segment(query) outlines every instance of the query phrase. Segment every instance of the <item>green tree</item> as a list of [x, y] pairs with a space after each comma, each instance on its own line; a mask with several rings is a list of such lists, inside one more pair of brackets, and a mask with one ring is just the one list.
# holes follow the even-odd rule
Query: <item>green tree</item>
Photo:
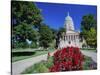
[[59, 29], [60, 34], [61, 33], [66, 32], [66, 29], [62, 27]]
[[62, 27], [60, 29], [59, 27], [58, 34], [59, 38], [63, 36], [63, 33], [67, 32], [66, 31], [66, 29]]
[[[30, 26], [25, 23], [21, 23], [20, 25], [14, 27], [15, 32], [14, 32], [12, 37], [13, 37], [12, 41], [13, 39], [13, 43], [17, 43], [15, 42], [19, 43], [23, 43], [23, 48], [24, 47], [26, 46], [27, 47], [26, 45], [28, 45], [26, 41], [26, 39], [27, 39], [31, 41], [36, 42], [37, 40], [37, 38], [39, 33], [35, 30], [32, 29], [32, 26]], [[18, 46], [21, 47], [22, 47], [22, 46]], [[15, 40], [15, 41], [14, 42], [14, 40]], [[15, 44], [15, 45], [16, 45], [17, 44]]]
[[53, 34], [53, 39], [55, 40], [57, 34], [57, 30], [52, 28], [51, 29], [51, 30]]
[[40, 45], [45, 48], [49, 47], [51, 42], [52, 42], [53, 38], [53, 34], [51, 29], [46, 25], [45, 24], [40, 27], [40, 32], [39, 30], [40, 34]]
[[90, 31], [87, 32], [87, 36], [88, 35], [86, 40], [88, 45], [93, 46], [91, 47], [95, 47], [97, 44], [97, 36], [96, 38], [97, 35], [96, 30], [93, 28], [91, 28]]
[[96, 47], [97, 43], [97, 33], [96, 29], [97, 31], [97, 26], [96, 21], [93, 15], [90, 14], [88, 15], [83, 16], [81, 24], [81, 28], [82, 32], [81, 31], [80, 35], [85, 38], [86, 41], [89, 46]]
[[66, 29], [62, 27], [58, 29], [60, 30], [57, 31], [56, 38], [56, 48], [58, 48], [58, 45], [60, 41], [58, 40], [61, 38], [62, 38], [64, 32], [65, 34], [66, 30]]
[[12, 1], [11, 3], [12, 7], [11, 11], [12, 15], [11, 17], [12, 25], [12, 46], [15, 47], [15, 46], [18, 47], [25, 47], [27, 45], [26, 40], [27, 39], [33, 41], [31, 42], [36, 42], [38, 35], [38, 30], [41, 24], [42, 18], [40, 12], [40, 10], [36, 7], [35, 3], [31, 2], [21, 1]]
[[97, 28], [96, 20], [92, 14], [89, 14], [82, 17], [81, 25], [81, 29], [84, 30], [88, 31], [89, 30], [92, 28], [98, 29]]
[[[24, 22], [28, 24], [29, 25], [40, 25], [40, 24], [42, 20], [41, 13], [40, 15], [40, 10], [36, 7], [35, 3], [31, 2], [23, 1], [12, 1], [11, 6], [12, 4], [12, 11], [11, 9], [12, 15], [12, 21], [13, 25], [12, 23], [13, 26], [18, 25], [22, 22]], [[16, 23], [15, 24], [15, 22], [16, 22]]]

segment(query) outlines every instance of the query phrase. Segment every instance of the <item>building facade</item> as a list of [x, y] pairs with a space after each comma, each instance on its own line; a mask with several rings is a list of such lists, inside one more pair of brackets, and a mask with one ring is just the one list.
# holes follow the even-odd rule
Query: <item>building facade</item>
[[74, 23], [72, 18], [69, 14], [68, 12], [66, 19], [65, 17], [65, 21], [64, 26], [66, 30], [67, 31], [63, 33], [62, 36], [63, 37], [60, 37], [59, 41], [58, 48], [63, 48], [69, 46], [75, 46], [76, 48], [76, 46], [80, 48], [81, 46], [80, 39], [79, 34], [80, 36], [80, 32], [76, 32], [75, 30]]

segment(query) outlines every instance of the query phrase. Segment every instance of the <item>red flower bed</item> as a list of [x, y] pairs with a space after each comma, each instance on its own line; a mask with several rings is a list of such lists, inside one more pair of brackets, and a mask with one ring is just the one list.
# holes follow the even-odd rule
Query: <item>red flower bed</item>
[[65, 71], [78, 70], [82, 70], [82, 64], [84, 56], [82, 54], [79, 48], [75, 47], [66, 47], [68, 48], [64, 48], [61, 50], [56, 51], [53, 56], [54, 56], [53, 62], [54, 60], [53, 64], [54, 64], [49, 70], [50, 72], [54, 72]]

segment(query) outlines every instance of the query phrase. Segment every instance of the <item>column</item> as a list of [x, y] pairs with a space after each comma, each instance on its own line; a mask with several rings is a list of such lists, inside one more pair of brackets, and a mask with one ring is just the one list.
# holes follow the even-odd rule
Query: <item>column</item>
[[75, 37], [75, 42], [77, 38], [76, 39], [76, 34]]
[[77, 36], [78, 38], [77, 37], [78, 41], [79, 43], [79, 35]]
[[76, 41], [76, 34], [75, 36], [75, 43]]
[[75, 34], [74, 36], [74, 42], [75, 40]]
[[78, 36], [78, 41], [79, 39], [79, 34]]
[[73, 35], [71, 35], [71, 41], [73, 41]]
[[69, 41], [70, 39], [70, 34], [69, 36]]
[[78, 36], [77, 34], [77, 38], [78, 40]]
[[71, 42], [72, 40], [72, 34], [71, 36]]
[[75, 43], [76, 41], [76, 34], [75, 36]]
[[70, 34], [69, 36], [69, 41], [70, 39]]
[[74, 39], [74, 34], [73, 36], [73, 41]]
[[77, 40], [77, 36], [76, 34], [76, 38]]

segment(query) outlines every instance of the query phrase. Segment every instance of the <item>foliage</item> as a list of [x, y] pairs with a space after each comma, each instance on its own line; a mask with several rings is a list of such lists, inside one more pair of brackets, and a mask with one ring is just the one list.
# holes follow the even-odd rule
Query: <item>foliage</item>
[[26, 51], [27, 52], [12, 52], [12, 57], [21, 56], [30, 56], [36, 54], [35, 50], [34, 52], [30, 52]]
[[[20, 25], [14, 27], [14, 29], [15, 30], [13, 36], [12, 36], [12, 41], [13, 41], [13, 43], [15, 43], [15, 46], [14, 46], [16, 48], [16, 45], [17, 47], [21, 47], [22, 49], [23, 47], [28, 47], [28, 43], [26, 42], [26, 39], [32, 40], [31, 41], [36, 41], [36, 39], [38, 37], [37, 35], [39, 34], [37, 33], [38, 32], [32, 29], [32, 27], [27, 25], [26, 23], [21, 23]], [[18, 43], [19, 44], [19, 46], [17, 46], [17, 44], [16, 43]], [[22, 46], [23, 43], [23, 46]], [[13, 44], [14, 45], [14, 44]], [[21, 45], [20, 44], [21, 44]], [[26, 45], [25, 44], [26, 44]]]
[[31, 42], [33, 43], [30, 45], [30, 48], [37, 48], [38, 47], [36, 43], [35, 42]]
[[81, 29], [84, 30], [88, 31], [89, 30], [92, 28], [95, 28], [96, 31], [97, 27], [96, 21], [93, 15], [91, 14], [89, 14], [82, 17], [81, 25]]
[[27, 48], [28, 46], [29, 45], [25, 42], [14, 41], [14, 37], [12, 40], [13, 41], [12, 45], [13, 43], [12, 47], [15, 48]]
[[91, 47], [96, 47], [97, 45], [97, 26], [96, 21], [93, 15], [90, 14], [88, 15], [83, 16], [81, 24], [81, 30], [82, 28], [81, 36], [85, 38], [87, 44]]
[[81, 50], [87, 50], [96, 51], [96, 48], [81, 48]]
[[40, 12], [40, 10], [36, 7], [35, 3], [31, 2], [21, 1], [12, 1], [11, 5], [12, 5], [11, 13], [12, 13], [11, 19], [12, 23], [12, 48], [19, 48], [28, 47], [28, 44], [25, 43], [27, 43], [26, 40], [27, 39], [33, 42], [36, 42], [38, 36], [38, 32], [36, 28], [40, 28], [39, 27], [41, 24], [42, 18]]
[[53, 34], [53, 39], [55, 39], [56, 38], [57, 30], [52, 28], [51, 29], [51, 30]]
[[97, 69], [97, 63], [94, 62], [91, 58], [91, 57], [84, 56], [86, 57], [84, 57], [85, 63], [84, 61], [83, 68], [84, 70]]
[[47, 62], [46, 63], [46, 67], [49, 68], [52, 66], [53, 66], [53, 56], [49, 56]]
[[61, 33], [66, 32], [66, 29], [64, 28], [60, 28], [59, 31]]
[[31, 73], [39, 73], [48, 72], [48, 68], [46, 66], [44, 61], [37, 63], [30, 67], [26, 69], [23, 73], [23, 74], [28, 73], [28, 74]]
[[97, 44], [97, 36], [96, 38], [97, 35], [96, 30], [93, 28], [91, 28], [89, 32], [88, 30], [88, 36], [86, 40], [88, 45], [89, 44], [91, 46], [96, 46]]
[[[24, 48], [28, 47], [35, 48], [40, 45], [41, 46], [45, 48], [49, 47], [54, 39], [55, 39], [56, 36], [54, 35], [56, 34], [54, 29], [52, 29], [43, 23], [42, 22], [42, 18], [40, 9], [36, 6], [36, 4], [32, 2], [20, 1], [12, 1], [12, 11], [11, 9], [12, 16], [12, 20], [11, 18], [12, 22], [12, 48]], [[28, 40], [29, 42], [33, 42], [30, 45], [30, 47], [27, 41]]]
[[22, 22], [24, 22], [28, 24], [29, 25], [39, 25], [41, 24], [37, 24], [41, 22], [42, 18], [40, 14], [40, 10], [36, 7], [35, 3], [31, 2], [23, 1], [12, 1], [12, 11], [11, 9], [12, 15], [12, 20], [13, 26], [18, 25]]
[[78, 70], [82, 70], [82, 65], [84, 57], [83, 57], [82, 53], [81, 53], [79, 48], [75, 47], [66, 47], [68, 48], [64, 48], [60, 50], [58, 50], [58, 51], [54, 53], [54, 64], [49, 70], [50, 72], [54, 72], [65, 71]]
[[59, 41], [60, 37], [61, 39], [63, 35], [66, 31], [66, 29], [62, 27], [61, 29], [60, 27], [56, 34], [57, 38], [56, 36], [56, 48], [58, 48]]
[[40, 45], [45, 48], [49, 47], [49, 43], [51, 43], [53, 39], [53, 34], [50, 28], [46, 25], [42, 25], [40, 28], [40, 32], [39, 30], [40, 34]]
[[58, 33], [59, 37], [62, 37], [64, 35], [62, 34], [66, 32], [66, 29], [64, 28], [59, 28]]
[[34, 65], [35, 71], [35, 72], [40, 73], [49, 71], [48, 70], [48, 68], [44, 65], [45, 64], [41, 62], [41, 63], [36, 64]]

